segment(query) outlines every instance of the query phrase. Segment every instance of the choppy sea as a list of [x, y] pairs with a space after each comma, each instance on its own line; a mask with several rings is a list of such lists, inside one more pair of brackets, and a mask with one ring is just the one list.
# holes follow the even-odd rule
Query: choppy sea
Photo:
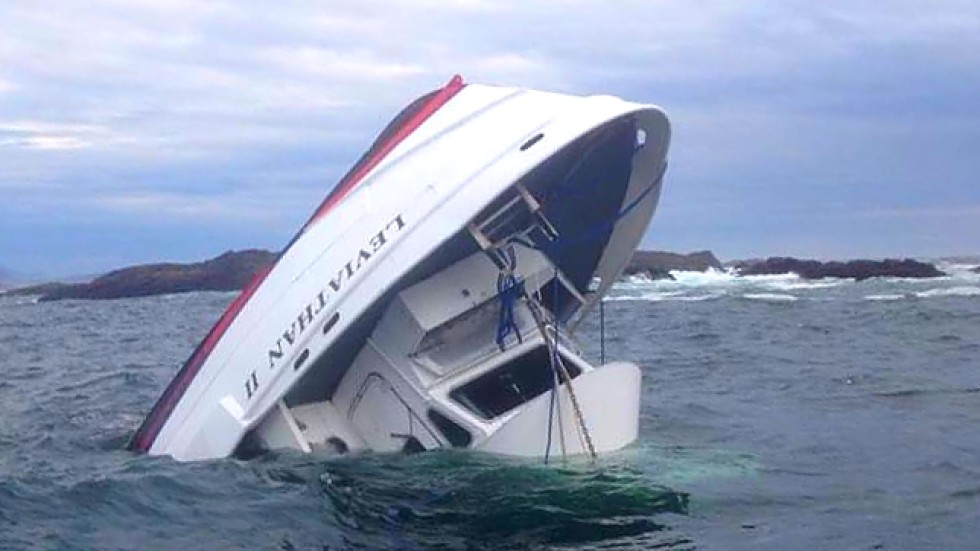
[[[187, 464], [129, 453], [124, 445], [176, 370], [233, 296], [226, 293], [201, 293], [99, 302], [37, 303], [29, 298], [0, 296], [0, 550], [229, 549], [318, 550], [361, 549], [580, 549], [980, 550], [980, 277], [961, 266], [944, 266], [954, 274], [947, 278], [803, 281], [791, 275], [740, 278], [723, 272], [675, 273], [677, 281], [628, 280], [617, 286], [604, 307], [607, 358], [636, 360], [644, 371], [641, 435], [636, 445], [591, 464], [582, 460], [546, 465], [462, 451], [335, 458], [273, 452], [247, 461], [231, 459]], [[579, 332], [584, 347], [593, 358], [599, 354], [598, 315]]]

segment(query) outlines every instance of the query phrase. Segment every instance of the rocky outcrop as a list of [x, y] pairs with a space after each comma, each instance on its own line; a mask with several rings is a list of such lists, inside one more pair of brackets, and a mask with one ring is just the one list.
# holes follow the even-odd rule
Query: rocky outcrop
[[790, 257], [771, 257], [761, 261], [738, 263], [735, 267], [741, 275], [762, 275], [794, 273], [805, 279], [836, 278], [851, 278], [859, 281], [876, 277], [931, 278], [947, 275], [931, 264], [909, 259], [900, 260], [888, 259], [879, 261], [871, 260], [854, 260], [843, 262], [838, 261], [822, 262], [814, 260], [803, 260]]
[[108, 299], [145, 296], [196, 291], [230, 291], [242, 289], [257, 271], [271, 264], [275, 258], [275, 253], [262, 250], [229, 251], [215, 258], [203, 262], [187, 264], [167, 263], [135, 266], [114, 271], [97, 278], [88, 283], [76, 284], [49, 284], [11, 291], [18, 294], [40, 294], [40, 301], [51, 301], [67, 299]]
[[980, 266], [977, 266], [970, 269], [970, 272], [977, 274], [980, 274]]
[[685, 254], [660, 251], [636, 251], [631, 260], [624, 271], [624, 275], [645, 275], [653, 279], [673, 279], [669, 272], [673, 270], [686, 271], [705, 271], [710, 268], [721, 269], [722, 265], [711, 251], [701, 251]]

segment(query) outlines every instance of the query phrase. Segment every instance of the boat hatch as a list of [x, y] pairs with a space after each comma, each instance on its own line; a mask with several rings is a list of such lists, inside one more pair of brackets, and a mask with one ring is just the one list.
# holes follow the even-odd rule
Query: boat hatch
[[[554, 376], [547, 347], [539, 346], [456, 388], [449, 393], [449, 397], [483, 420], [491, 420], [520, 406], [553, 388]], [[573, 379], [581, 373], [580, 368], [568, 358], [563, 356], [563, 361], [570, 375]]]

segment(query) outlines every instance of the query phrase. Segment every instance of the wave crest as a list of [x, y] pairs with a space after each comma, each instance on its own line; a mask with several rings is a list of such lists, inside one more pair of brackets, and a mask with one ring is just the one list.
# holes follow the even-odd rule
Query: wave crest
[[956, 286], [958, 287], [938, 288], [930, 289], [922, 292], [916, 293], [916, 296], [922, 298], [945, 297], [967, 297], [980, 296], [980, 287], [968, 286]]
[[747, 293], [742, 295], [742, 298], [753, 300], [757, 300], [773, 302], [795, 302], [800, 298], [789, 294], [770, 293]]

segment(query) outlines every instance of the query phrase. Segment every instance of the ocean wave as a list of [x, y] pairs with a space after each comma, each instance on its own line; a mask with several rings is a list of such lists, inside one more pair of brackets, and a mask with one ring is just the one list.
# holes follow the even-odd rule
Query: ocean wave
[[902, 294], [877, 294], [873, 295], [868, 295], [864, 296], [864, 300], [873, 301], [890, 301], [901, 300], [909, 297], [908, 295]]
[[957, 276], [951, 275], [943, 275], [945, 276], [923, 278], [919, 277], [882, 277], [870, 278], [867, 282], [881, 282], [889, 284], [934, 284], [938, 282], [948, 282], [957, 279]]
[[785, 273], [737, 276], [739, 280], [762, 284], [771, 284], [784, 282], [805, 281], [798, 274], [790, 272]]
[[779, 290], [787, 291], [817, 289], [824, 289], [837, 287], [849, 283], [854, 283], [854, 279], [829, 278], [818, 280], [800, 280], [796, 282], [792, 281], [781, 280], [770, 282], [766, 286]]
[[817, 280], [807, 280], [794, 273], [741, 276], [731, 270], [710, 269], [703, 272], [670, 270], [671, 279], [652, 280], [644, 276], [631, 276], [620, 282], [617, 287], [623, 289], [652, 289], [665, 290], [700, 288], [722, 289], [745, 288], [781, 291], [789, 291], [831, 288], [854, 282], [853, 279], [828, 278]]
[[809, 281], [803, 284], [798, 275], [790, 273], [782, 274], [741, 276], [731, 270], [720, 270], [712, 268], [702, 272], [673, 270], [669, 272], [673, 279], [651, 279], [643, 275], [630, 276], [619, 282], [616, 287], [625, 289], [636, 288], [661, 288], [666, 289], [710, 287], [726, 287], [750, 285], [791, 284], [810, 285]]
[[802, 280], [798, 275], [794, 273], [739, 276], [734, 270], [724, 270], [710, 269], [704, 272], [688, 271], [670, 271], [671, 275], [675, 278], [675, 284], [687, 286], [712, 286], [751, 285], [760, 285], [764, 286], [788, 284], [799, 284]]
[[931, 278], [888, 277], [876, 278], [887, 283], [910, 284], [925, 284], [939, 282], [949, 282], [980, 283], [980, 274], [972, 271], [977, 266], [973, 264], [939, 262], [935, 264], [936, 268], [945, 273], [947, 275]]
[[636, 301], [659, 302], [673, 301], [688, 302], [697, 302], [722, 298], [726, 294], [722, 293], [714, 293], [699, 295], [687, 295], [680, 292], [650, 292], [640, 294], [611, 296], [603, 300], [608, 302], [627, 301]]
[[40, 296], [6, 296], [0, 293], [0, 307], [5, 306], [19, 306], [31, 304], [38, 304]]
[[794, 302], [800, 299], [794, 295], [773, 293], [747, 293], [742, 295], [742, 298], [753, 300], [758, 300], [774, 302]]
[[915, 293], [916, 296], [922, 298], [947, 297], [965, 297], [980, 296], [980, 287], [966, 286], [956, 286], [958, 287], [937, 288]]
[[732, 284], [737, 280], [738, 276], [730, 271], [722, 271], [713, 268], [703, 272], [673, 270], [669, 272], [674, 279], [673, 283], [677, 285], [688, 286], [715, 286]]
[[817, 300], [838, 300], [842, 298], [872, 301], [893, 301], [905, 299], [944, 297], [972, 297], [980, 295], [980, 275], [968, 271], [973, 266], [957, 265], [955, 271], [949, 271], [949, 275], [938, 278], [877, 278], [859, 283], [849, 278], [804, 279], [793, 273], [747, 276], [740, 276], [732, 270], [710, 269], [704, 272], [688, 271], [670, 271], [673, 280], [664, 279], [654, 280], [643, 277], [632, 277], [615, 284], [612, 300], [632, 300], [656, 302], [669, 301], [697, 301], [710, 300], [727, 296], [758, 300], [790, 302], [801, 298]]
[[679, 293], [653, 293], [628, 294], [609, 296], [603, 299], [606, 302], [631, 301], [640, 301], [644, 300], [649, 301], [657, 301], [668, 300]]
[[936, 265], [938, 269], [951, 274], [972, 273], [971, 270], [976, 269], [979, 265], [971, 263], [961, 263], [939, 262]]

